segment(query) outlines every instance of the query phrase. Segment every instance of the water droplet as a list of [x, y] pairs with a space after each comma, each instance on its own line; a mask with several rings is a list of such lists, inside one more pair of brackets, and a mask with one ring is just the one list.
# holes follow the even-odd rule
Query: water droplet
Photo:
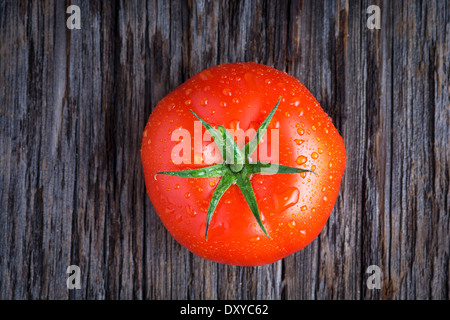
[[191, 94], [193, 90], [191, 89], [187, 89], [185, 92], [186, 95], [190, 95]]
[[215, 186], [215, 182], [214, 181], [210, 181], [209, 184], [212, 188], [213, 187]]
[[146, 137], [147, 137], [148, 133], [146, 129], [143, 133], [143, 136]]
[[332, 180], [333, 178], [332, 174], [331, 176], [330, 174], [329, 179]]
[[325, 192], [326, 191], [326, 187], [325, 186], [322, 188], [322, 192]]
[[240, 102], [238, 98], [237, 99], [236, 97], [232, 99], [232, 102], [237, 104], [238, 103]]
[[295, 187], [289, 187], [287, 190], [279, 194], [275, 194], [274, 197], [275, 207], [278, 212], [281, 212], [291, 207], [297, 203], [299, 199], [299, 190]]
[[304, 143], [305, 141], [306, 140], [299, 139], [295, 139], [294, 142], [298, 145], [300, 145]]
[[280, 127], [280, 123], [277, 117], [275, 116], [274, 115], [271, 121], [268, 126], [269, 129], [278, 129]]
[[222, 101], [219, 103], [220, 107], [226, 107], [227, 105], [227, 103], [223, 101]]
[[303, 135], [305, 133], [304, 129], [300, 128], [297, 130], [297, 132], [299, 135]]
[[173, 214], [174, 213], [174, 209], [170, 207], [166, 207], [165, 209], [165, 213], [168, 214]]
[[224, 88], [226, 89], [223, 89], [222, 93], [227, 96], [231, 96], [232, 94], [230, 89], [228, 88]]
[[316, 131], [316, 128], [313, 124], [312, 129], [314, 131]]
[[191, 195], [188, 191], [186, 194], [185, 192], [185, 197], [186, 199], [190, 198]]
[[300, 235], [303, 237], [307, 236], [306, 235], [306, 230], [300, 230]]
[[174, 187], [174, 189], [179, 189], [180, 187], [179, 183], [178, 185], [177, 183]]
[[311, 155], [311, 156], [313, 159], [317, 159], [319, 156], [319, 154], [315, 152], [314, 151]]
[[199, 235], [204, 241], [205, 237], [206, 227], [206, 222], [203, 222], [200, 227], [199, 230]]
[[286, 117], [290, 117], [290, 113], [287, 111], [286, 110], [285, 115]]
[[199, 78], [202, 80], [207, 80], [211, 78], [213, 76], [211, 71], [209, 70], [205, 70], [203, 71], [199, 74]]
[[330, 167], [328, 168], [332, 168], [333, 164], [332, 162], [329, 162], [328, 166]]
[[323, 149], [319, 148], [318, 149], [319, 154], [322, 154], [323, 153]]
[[252, 242], [259, 241], [260, 239], [260, 237], [258, 236], [254, 237], [253, 237], [249, 240]]
[[301, 155], [296, 159], [296, 163], [299, 165], [301, 165], [307, 162], [307, 157], [306, 157], [302, 155]]
[[240, 121], [238, 120], [232, 120], [228, 125], [229, 129], [236, 130], [240, 129], [239, 128]]
[[262, 177], [258, 175], [255, 179], [255, 182], [260, 185], [263, 185], [264, 181]]
[[304, 204], [301, 208], [301, 211], [306, 211], [307, 210], [307, 206], [305, 205]]
[[323, 198], [324, 201], [327, 201], [328, 199], [325, 195]]
[[198, 214], [197, 213], [191, 206], [187, 205], [186, 208], [186, 212], [190, 215], [188, 216], [194, 217]]
[[188, 100], [185, 101], [185, 105], [191, 105], [192, 101], [188, 99]]
[[204, 98], [201, 98], [200, 103], [202, 106], [206, 106], [208, 103], [208, 99], [206, 97], [202, 97]]
[[290, 228], [295, 228], [296, 225], [295, 220], [293, 220], [289, 222], [288, 225]]
[[289, 103], [295, 105], [293, 106], [298, 107], [300, 104], [300, 99], [298, 97], [294, 97], [296, 98], [291, 99]]

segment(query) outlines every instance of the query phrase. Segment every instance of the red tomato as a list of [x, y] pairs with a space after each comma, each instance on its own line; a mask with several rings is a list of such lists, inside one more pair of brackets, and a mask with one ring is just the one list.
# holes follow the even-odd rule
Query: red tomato
[[[195, 254], [209, 260], [232, 265], [251, 266], [268, 264], [283, 258], [303, 248], [316, 238], [324, 226], [332, 210], [337, 197], [346, 162], [346, 152], [343, 140], [327, 115], [313, 96], [300, 81], [285, 73], [268, 66], [250, 62], [223, 64], [205, 70], [194, 76], [163, 98], [154, 109], [143, 132], [141, 155], [148, 195], [164, 226], [179, 243]], [[269, 123], [267, 134], [252, 156], [252, 160], [262, 160], [256, 156], [264, 144], [269, 150], [274, 144], [268, 132], [279, 132], [278, 163], [285, 166], [314, 171], [310, 172], [279, 174], [247, 174], [225, 165], [232, 178], [238, 175], [249, 179], [254, 192], [262, 226], [258, 222], [256, 213], [252, 210], [238, 183], [234, 180], [219, 199], [210, 219], [206, 239], [207, 215], [209, 205], [219, 183], [224, 177], [200, 177], [192, 178], [168, 175], [154, 175], [159, 172], [174, 172], [209, 167], [214, 159], [223, 161], [212, 148], [216, 140], [198, 142], [199, 130], [205, 136], [206, 128], [194, 124], [197, 119], [192, 112], [216, 129], [221, 125], [227, 129], [257, 130], [275, 107], [280, 97], [280, 102]], [[174, 164], [174, 156], [183, 155], [180, 151], [181, 142], [185, 143], [184, 158], [189, 163]], [[190, 133], [180, 142], [178, 138], [181, 132]], [[238, 147], [242, 149], [247, 140], [238, 142]], [[196, 125], [197, 131], [196, 142], [194, 129]]]

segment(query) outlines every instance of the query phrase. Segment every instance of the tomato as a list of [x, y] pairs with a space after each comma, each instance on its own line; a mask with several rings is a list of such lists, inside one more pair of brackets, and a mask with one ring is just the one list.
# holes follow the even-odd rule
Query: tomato
[[[170, 234], [183, 246], [200, 257], [225, 264], [248, 266], [262, 265], [274, 262], [302, 249], [316, 238], [324, 226], [332, 210], [337, 197], [346, 162], [346, 152], [343, 140], [327, 115], [313, 96], [301, 82], [292, 76], [265, 65], [249, 62], [223, 64], [209, 68], [195, 75], [164, 97], [153, 110], [143, 133], [141, 156], [148, 195], [158, 215]], [[245, 140], [232, 136], [233, 130], [249, 133]], [[261, 170], [273, 164], [277, 171], [262, 174]], [[258, 147], [245, 148], [256, 141]]]

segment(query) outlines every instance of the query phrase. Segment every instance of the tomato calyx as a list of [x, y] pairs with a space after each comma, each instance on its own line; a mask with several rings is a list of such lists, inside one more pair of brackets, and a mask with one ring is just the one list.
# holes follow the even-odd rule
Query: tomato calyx
[[207, 210], [205, 237], [206, 241], [209, 226], [215, 210], [221, 198], [232, 184], [236, 184], [241, 191], [252, 213], [261, 229], [267, 237], [270, 237], [262, 222], [255, 194], [250, 179], [251, 175], [264, 173], [273, 174], [308, 173], [316, 173], [312, 171], [278, 164], [258, 162], [252, 162], [250, 157], [257, 148], [258, 145], [265, 134], [268, 126], [280, 103], [282, 97], [279, 97], [278, 101], [272, 110], [256, 132], [255, 136], [241, 149], [237, 145], [232, 134], [221, 125], [216, 129], [198, 116], [194, 111], [190, 110], [193, 115], [197, 118], [208, 131], [212, 137], [222, 155], [223, 163], [201, 168], [176, 171], [163, 171], [155, 173], [155, 180], [157, 175], [161, 174], [181, 177], [186, 178], [198, 178], [221, 177], [221, 178], [214, 191]]

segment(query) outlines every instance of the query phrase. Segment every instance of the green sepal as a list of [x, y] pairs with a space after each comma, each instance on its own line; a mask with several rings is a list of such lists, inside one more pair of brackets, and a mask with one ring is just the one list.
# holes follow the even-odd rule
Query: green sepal
[[246, 201], [259, 225], [261, 229], [268, 238], [271, 238], [265, 228], [262, 222], [260, 212], [257, 203], [256, 197], [251, 183], [247, 172], [246, 171], [245, 167], [240, 173], [236, 174], [236, 181], [237, 185], [240, 189], [243, 194]]
[[252, 140], [247, 143], [244, 148], [244, 152], [246, 159], [249, 159], [250, 157], [256, 149], [261, 140], [266, 132], [267, 128], [281, 101], [281, 97], [279, 97], [278, 101], [274, 107], [266, 118], [256, 132], [256, 133]]
[[165, 175], [169, 175], [187, 178], [201, 178], [214, 177], [218, 177], [222, 176], [230, 170], [223, 163], [207, 167], [195, 169], [191, 169], [178, 171], [169, 171], [157, 172], [154, 177], [156, 181], [156, 175], [162, 174]]
[[198, 116], [193, 110], [189, 111], [197, 118], [210, 134], [217, 146], [222, 155], [222, 158], [225, 159], [226, 155], [224, 151], [225, 143], [222, 132], [221, 131], [216, 129], [209, 124]]
[[235, 174], [229, 173], [223, 176], [218, 183], [210, 201], [208, 208], [207, 215], [207, 220], [205, 234], [205, 238], [207, 241], [207, 235], [210, 222], [212, 218], [214, 212], [219, 201], [223, 195], [228, 189], [236, 180]]
[[314, 171], [303, 169], [292, 167], [277, 164], [257, 162], [256, 163], [246, 164], [246, 169], [249, 175], [250, 174], [257, 174], [261, 173], [274, 174], [280, 174], [301, 173], [312, 173], [316, 175], [317, 175]]
[[[242, 150], [237, 146], [236, 142], [230, 132], [223, 127], [224, 126], [219, 125], [218, 128], [223, 134], [223, 140], [225, 141], [226, 151], [226, 158], [224, 158], [225, 163], [230, 164], [230, 168], [233, 172], [237, 172], [241, 171], [245, 161], [244, 155]], [[229, 159], [233, 159], [233, 162], [230, 162]]]

